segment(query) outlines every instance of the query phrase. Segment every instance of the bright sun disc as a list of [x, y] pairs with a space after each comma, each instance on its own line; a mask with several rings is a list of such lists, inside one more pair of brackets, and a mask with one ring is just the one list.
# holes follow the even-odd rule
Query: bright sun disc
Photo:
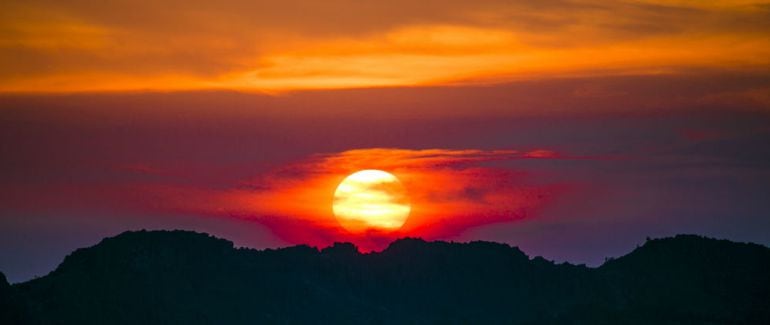
[[411, 209], [405, 188], [394, 175], [380, 170], [361, 170], [346, 177], [338, 186], [334, 194], [333, 212], [342, 227], [351, 232], [360, 232], [371, 229], [382, 230], [397, 230], [403, 225], [409, 215]]

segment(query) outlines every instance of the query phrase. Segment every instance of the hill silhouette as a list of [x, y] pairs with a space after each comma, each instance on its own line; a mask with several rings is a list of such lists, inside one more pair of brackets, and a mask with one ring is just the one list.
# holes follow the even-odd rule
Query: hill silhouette
[[625, 324], [766, 324], [770, 323], [770, 251], [767, 247], [687, 235], [649, 241], [626, 256], [610, 260], [598, 268], [554, 263], [539, 257], [530, 258], [517, 248], [490, 242], [453, 243], [407, 238], [395, 241], [384, 251], [362, 254], [350, 243], [339, 243], [321, 250], [303, 245], [273, 250], [234, 248], [231, 242], [204, 234], [184, 231], [129, 231], [68, 255], [58, 268], [46, 276], [11, 286], [0, 277], [0, 323], [59, 324], [189, 324], [304, 323], [365, 324], [420, 323], [440, 324], [473, 323], [540, 324], [544, 323]]

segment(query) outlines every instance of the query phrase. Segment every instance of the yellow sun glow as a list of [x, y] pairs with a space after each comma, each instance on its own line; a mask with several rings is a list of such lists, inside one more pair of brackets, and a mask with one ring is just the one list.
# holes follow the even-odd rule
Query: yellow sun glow
[[395, 176], [387, 172], [379, 170], [361, 170], [346, 177], [338, 186], [334, 194], [333, 209], [334, 214], [342, 227], [351, 232], [360, 232], [372, 229], [377, 230], [397, 230], [403, 225], [409, 215], [411, 209], [407, 196], [406, 190]]

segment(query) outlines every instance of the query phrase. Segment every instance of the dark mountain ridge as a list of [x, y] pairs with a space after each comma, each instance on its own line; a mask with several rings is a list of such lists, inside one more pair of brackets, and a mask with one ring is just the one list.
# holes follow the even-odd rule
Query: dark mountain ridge
[[11, 286], [0, 277], [0, 323], [84, 324], [191, 323], [239, 324], [244, 323], [586, 323], [666, 323], [679, 324], [770, 323], [770, 249], [764, 246], [686, 235], [648, 241], [626, 256], [610, 260], [598, 268], [554, 263], [539, 257], [531, 259], [516, 247], [490, 242], [454, 243], [407, 238], [394, 241], [384, 251], [362, 254], [350, 243], [339, 243], [321, 250], [303, 245], [279, 249], [257, 250], [234, 247], [231, 242], [204, 234], [184, 231], [138, 231], [107, 238], [93, 247], [79, 249], [67, 256], [57, 269], [46, 276]]

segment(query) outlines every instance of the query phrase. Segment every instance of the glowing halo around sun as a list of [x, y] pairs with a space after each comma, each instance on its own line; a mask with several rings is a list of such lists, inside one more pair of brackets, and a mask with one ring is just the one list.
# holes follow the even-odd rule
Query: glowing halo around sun
[[342, 227], [351, 232], [358, 233], [370, 230], [391, 231], [397, 230], [403, 226], [411, 211], [406, 189], [394, 175], [380, 170], [369, 169], [356, 172], [346, 177], [336, 188], [332, 208], [335, 216]]

